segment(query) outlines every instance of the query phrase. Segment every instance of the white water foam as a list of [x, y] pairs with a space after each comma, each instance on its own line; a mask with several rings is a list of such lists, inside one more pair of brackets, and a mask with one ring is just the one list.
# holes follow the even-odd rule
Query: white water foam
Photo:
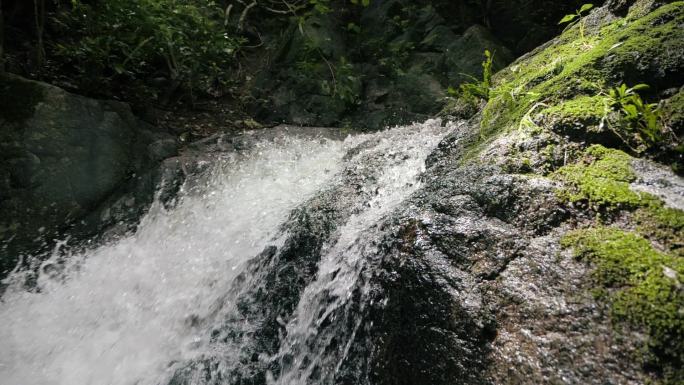
[[[276, 245], [284, 235], [278, 232], [291, 211], [322, 188], [335, 182], [335, 176], [343, 167], [365, 167], [362, 157], [368, 155], [381, 157], [379, 178], [373, 182], [376, 195], [337, 232], [335, 241], [327, 246], [316, 279], [305, 291], [291, 322], [276, 361], [287, 355], [296, 357], [294, 363], [308, 361], [311, 365], [286, 365], [277, 379], [270, 378], [271, 384], [305, 384], [314, 366], [324, 360], [323, 352], [330, 341], [324, 332], [315, 340], [323, 315], [344, 306], [364, 264], [358, 239], [420, 186], [418, 175], [423, 171], [425, 158], [448, 131], [437, 120], [425, 123], [347, 138], [344, 142], [321, 139], [287, 137], [262, 141], [245, 156], [234, 157], [212, 166], [199, 191], [181, 191], [178, 206], [168, 211], [155, 203], [136, 233], [119, 241], [62, 259], [55, 257], [44, 264], [54, 266], [64, 263], [63, 272], [56, 274], [46, 267], [38, 279], [38, 290], [28, 291], [19, 284], [21, 276], [10, 277], [11, 284], [0, 303], [0, 385], [156, 385], [165, 383], [182, 364], [201, 357], [227, 355], [209, 340], [214, 320], [207, 323], [194, 321], [220, 317], [232, 284], [247, 262], [269, 245]], [[376, 143], [346, 161], [342, 158], [349, 149], [368, 142]]]
[[155, 385], [168, 374], [170, 362], [187, 360], [202, 353], [204, 330], [194, 330], [191, 320], [211, 313], [219, 297], [225, 293], [244, 262], [253, 257], [271, 242], [290, 211], [324, 185], [338, 170], [344, 151], [343, 143], [328, 140], [287, 138], [260, 143], [244, 160], [226, 161], [212, 169], [208, 184], [197, 194], [183, 195], [178, 207], [168, 212], [155, 205], [143, 221], [136, 234], [111, 245], [106, 245], [68, 259], [67, 271], [62, 278], [41, 273], [38, 285], [40, 292], [29, 292], [16, 285], [9, 288], [0, 302], [0, 382], [7, 385], [149, 385]]
[[[354, 167], [365, 167], [365, 156], [374, 156], [380, 176], [372, 187], [376, 193], [361, 212], [353, 215], [339, 231], [335, 240], [325, 248], [319, 265], [316, 280], [305, 289], [291, 322], [287, 326], [286, 338], [282, 341], [280, 351], [274, 359], [279, 361], [282, 371], [276, 379], [272, 374], [268, 382], [272, 385], [333, 384], [338, 371], [354, 341], [354, 337], [364, 321], [359, 314], [366, 305], [362, 299], [359, 309], [354, 309], [350, 300], [356, 288], [361, 288], [361, 298], [365, 297], [369, 277], [364, 276], [368, 256], [375, 253], [375, 227], [412, 193], [422, 186], [419, 177], [425, 170], [425, 160], [441, 140], [454, 126], [443, 128], [438, 120], [431, 120], [425, 123], [395, 129], [385, 133], [376, 145], [350, 161]], [[335, 329], [335, 322], [342, 325], [353, 324], [353, 330], [345, 337]], [[331, 318], [333, 326], [326, 330], [325, 323], [330, 324]]]

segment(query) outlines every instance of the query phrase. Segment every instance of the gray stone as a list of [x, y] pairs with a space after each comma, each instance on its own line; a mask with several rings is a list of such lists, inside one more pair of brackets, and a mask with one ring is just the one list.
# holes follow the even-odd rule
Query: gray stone
[[[133, 176], [144, 173], [162, 159], [177, 154], [176, 140], [170, 135], [154, 131], [153, 127], [135, 118], [127, 105], [119, 102], [95, 100], [71, 94], [57, 87], [12, 76], [0, 79], [0, 86], [13, 92], [33, 95], [28, 106], [17, 106], [13, 111], [3, 110], [0, 116], [0, 147], [4, 150], [0, 158], [0, 183], [3, 187], [0, 197], [0, 228], [11, 229], [0, 233], [0, 276], [15, 264], [20, 254], [36, 252], [90, 213], [122, 186], [132, 180]], [[15, 109], [20, 107], [26, 110], [20, 114]]]

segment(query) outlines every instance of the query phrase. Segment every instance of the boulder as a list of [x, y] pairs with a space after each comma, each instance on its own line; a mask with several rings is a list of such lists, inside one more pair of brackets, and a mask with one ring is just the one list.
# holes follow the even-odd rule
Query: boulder
[[[6, 74], [0, 81], [0, 184], [2, 188], [0, 195], [0, 277], [15, 265], [20, 255], [33, 252], [45, 246], [95, 209], [123, 184], [135, 179], [162, 160], [177, 154], [177, 144], [174, 138], [137, 119], [126, 104], [113, 101], [101, 101], [74, 95], [54, 86]], [[154, 192], [154, 183], [150, 183], [148, 193]]]

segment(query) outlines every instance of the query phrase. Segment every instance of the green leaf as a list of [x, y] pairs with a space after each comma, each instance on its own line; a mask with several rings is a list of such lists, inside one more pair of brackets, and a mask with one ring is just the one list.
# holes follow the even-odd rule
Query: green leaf
[[646, 90], [650, 89], [650, 86], [642, 83], [643, 84], [638, 84], [632, 87], [631, 90], [636, 91]]
[[638, 114], [637, 107], [633, 105], [625, 105], [624, 104], [623, 109], [627, 114], [630, 118], [634, 118], [638, 116]]
[[361, 28], [356, 24], [352, 22], [349, 22], [347, 26], [347, 30], [352, 32], [359, 33], [361, 32]]
[[627, 85], [623, 84], [618, 88], [617, 87], [618, 94], [622, 99], [628, 95], [628, 91], [626, 86]]
[[362, 3], [363, 7], [368, 7], [370, 4], [370, 0], [362, 0]]
[[590, 3], [586, 4], [585, 4], [579, 9], [578, 13], [580, 13], [580, 14], [585, 12], [588, 11], [594, 7], [594, 5]]
[[576, 17], [577, 19], [577, 15], [573, 14], [570, 14], [566, 15], [560, 20], [558, 24], [560, 25], [561, 24], [567, 23], [573, 21]]

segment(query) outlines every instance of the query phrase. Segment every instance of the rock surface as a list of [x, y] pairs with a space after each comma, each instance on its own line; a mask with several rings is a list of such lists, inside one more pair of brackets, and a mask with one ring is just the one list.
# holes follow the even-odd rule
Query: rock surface
[[[18, 256], [25, 252], [52, 246], [52, 239], [67, 230], [79, 227], [90, 236], [121, 219], [97, 210], [120, 191], [134, 191], [132, 199], [127, 199], [124, 205], [126, 210], [138, 210], [152, 199], [159, 175], [154, 170], [159, 161], [177, 154], [177, 143], [173, 137], [158, 131], [134, 117], [127, 105], [118, 102], [100, 101], [73, 95], [53, 86], [9, 75], [0, 80], [0, 216], [0, 277], [15, 266]], [[81, 224], [89, 215], [88, 227]]]
[[[597, 8], [586, 20], [590, 43], [575, 28], [520, 59], [495, 77], [495, 86], [515, 93], [501, 92], [464, 126], [453, 130], [428, 158], [421, 188], [356, 238], [340, 257], [362, 261], [345, 300], [333, 292], [321, 292], [321, 303], [343, 303], [320, 315], [312, 338], [291, 345], [290, 326], [299, 315], [296, 309], [321, 266], [322, 246], [338, 235], [337, 229], [372, 199], [375, 157], [369, 157], [361, 174], [345, 173], [346, 181], [318, 195], [294, 213], [286, 226], [290, 234], [283, 246], [266, 248], [251, 266], [260, 283], [245, 291], [237, 318], [255, 322], [248, 332], [250, 344], [241, 345], [242, 369], [224, 372], [220, 358], [189, 363], [169, 383], [179, 385], [202, 375], [208, 385], [219, 378], [230, 383], [266, 384], [266, 378], [297, 370], [306, 375], [300, 383], [371, 384], [637, 384], [650, 383], [678, 384], [683, 381], [681, 336], [684, 331], [681, 250], [684, 212], [671, 207], [682, 195], [682, 178], [646, 160], [635, 161], [627, 145], [605, 132], [592, 136], [591, 109], [563, 117], [575, 133], [559, 129], [549, 109], [580, 96], [594, 97], [597, 91], [588, 81], [600, 79], [611, 84], [645, 82], [654, 86], [652, 95], [668, 95], [667, 88], [683, 86], [680, 78], [683, 2], [668, 4], [646, 0]], [[230, 318], [214, 335], [221, 341], [243, 341], [243, 333]], [[316, 351], [325, 340], [323, 355], [297, 355], [302, 351]], [[660, 49], [664, 38], [674, 51]], [[567, 61], [556, 61], [566, 51]]]

